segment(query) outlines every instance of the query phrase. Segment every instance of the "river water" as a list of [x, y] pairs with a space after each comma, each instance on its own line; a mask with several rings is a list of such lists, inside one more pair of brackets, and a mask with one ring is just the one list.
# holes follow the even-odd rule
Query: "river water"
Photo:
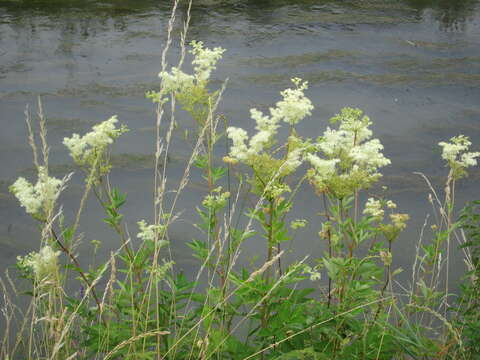
[[[230, 78], [219, 111], [225, 114], [231, 124], [253, 130], [248, 108], [266, 109], [279, 99], [279, 91], [290, 85], [290, 78], [297, 76], [310, 81], [307, 95], [316, 105], [313, 115], [299, 126], [299, 133], [312, 137], [321, 135], [329, 118], [345, 106], [361, 107], [372, 118], [375, 133], [385, 145], [385, 153], [394, 163], [386, 169], [382, 184], [389, 186], [389, 194], [401, 211], [411, 213], [409, 229], [396, 244], [395, 265], [405, 268], [406, 280], [422, 224], [430, 211], [427, 186], [414, 171], [421, 171], [430, 177], [440, 193], [445, 172], [437, 143], [459, 134], [469, 135], [478, 151], [480, 143], [480, 3], [475, 0], [330, 1], [298, 0], [200, 0], [194, 1], [189, 39], [203, 40], [208, 47], [221, 46], [228, 49], [214, 74], [213, 87], [218, 87], [225, 78]], [[113, 150], [116, 167], [111, 176], [113, 183], [129, 195], [125, 210], [129, 232], [135, 236], [137, 219], [152, 219], [152, 155], [154, 147], [154, 107], [144, 96], [145, 90], [157, 89], [160, 60], [170, 8], [169, 1], [134, 0], [76, 1], [0, 0], [0, 272], [13, 267], [16, 256], [38, 248], [38, 228], [8, 192], [8, 187], [18, 176], [33, 177], [31, 152], [28, 145], [23, 112], [27, 103], [35, 110], [36, 96], [41, 95], [48, 120], [52, 173], [59, 176], [71, 171], [69, 156], [60, 141], [73, 132], [85, 133], [93, 124], [115, 115], [132, 130], [118, 141]], [[196, 220], [194, 209], [205, 193], [200, 176], [194, 174], [190, 185], [180, 200], [176, 210], [183, 212], [182, 220], [173, 226], [171, 236], [178, 267], [192, 272], [194, 263], [184, 243], [199, 235], [192, 224]], [[322, 253], [324, 246], [318, 238], [320, 202], [306, 186], [300, 193], [292, 217], [310, 219], [310, 230], [299, 231], [290, 247], [289, 258], [299, 258], [309, 254], [312, 259]], [[85, 251], [91, 239], [101, 240], [100, 259], [118, 246], [113, 233], [102, 222], [103, 214], [92, 198], [82, 218], [83, 244], [79, 250], [83, 264], [92, 260], [92, 253]], [[169, 183], [173, 188], [182, 174], [189, 147], [182, 135], [186, 129], [192, 129], [192, 121], [180, 113], [169, 165]], [[82, 176], [78, 173], [61, 199], [66, 217], [71, 219], [81, 194]], [[479, 198], [480, 171], [472, 170], [470, 178], [459, 183], [457, 203]], [[246, 260], [257, 254], [262, 261], [264, 245], [259, 239], [251, 239], [245, 244], [243, 253]], [[452, 266], [457, 275], [463, 271], [461, 256], [456, 256]], [[173, 63], [180, 50], [175, 42], [170, 59]], [[185, 6], [180, 5], [178, 21], [185, 19]]]

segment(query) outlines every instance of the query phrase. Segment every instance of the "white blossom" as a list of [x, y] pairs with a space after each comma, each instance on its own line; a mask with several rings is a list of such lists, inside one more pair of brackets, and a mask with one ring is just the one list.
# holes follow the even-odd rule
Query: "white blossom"
[[471, 145], [469, 138], [463, 135], [450, 138], [450, 142], [440, 142], [439, 144], [442, 148], [442, 158], [447, 161], [452, 168], [454, 167], [458, 168], [465, 169], [469, 167], [477, 165], [477, 157], [480, 157], [480, 152], [467, 152]]
[[224, 207], [227, 203], [228, 198], [230, 197], [230, 193], [228, 192], [221, 192], [222, 188], [218, 187], [212, 191], [216, 194], [210, 194], [206, 196], [202, 202], [202, 205], [206, 208], [211, 210], [212, 211], [218, 210]]
[[382, 207], [382, 205], [380, 201], [373, 198], [369, 198], [366, 203], [363, 212], [363, 214], [372, 216], [373, 217], [379, 220], [382, 220], [384, 216], [384, 211]]
[[388, 200], [386, 203], [387, 208], [392, 209], [396, 209], [397, 207], [397, 206], [392, 200]]
[[40, 252], [33, 252], [28, 255], [24, 257], [17, 257], [17, 263], [22, 267], [28, 269], [32, 271], [37, 281], [43, 281], [55, 279], [58, 269], [58, 258], [60, 254], [60, 251], [55, 251], [48, 245], [41, 248]]
[[182, 89], [191, 87], [194, 83], [194, 76], [186, 74], [177, 68], [172, 66], [171, 72], [164, 71], [159, 73], [159, 76], [162, 81], [162, 93], [166, 93], [178, 91]]
[[147, 240], [151, 241], [155, 240], [157, 233], [157, 235], [161, 233], [164, 229], [164, 225], [148, 225], [145, 220], [141, 220], [136, 223], [139, 227], [140, 232], [136, 234], [138, 238], [147, 241]]
[[[307, 89], [307, 82], [302, 82], [298, 77], [291, 80], [295, 84], [296, 88], [292, 89], [287, 89], [281, 92], [283, 100], [277, 102], [275, 107], [269, 109], [270, 115], [264, 114], [260, 111], [254, 108], [250, 109], [251, 118], [255, 120], [257, 133], [252, 136], [248, 142], [247, 147], [248, 134], [242, 129], [231, 127], [227, 128], [227, 136], [232, 140], [233, 144], [230, 150], [230, 157], [234, 158], [240, 161], [245, 161], [252, 156], [259, 155], [269, 145], [276, 134], [279, 127], [279, 121], [283, 121], [294, 125], [311, 113], [313, 106], [308, 98], [305, 97], [304, 90]], [[300, 159], [300, 152], [294, 152], [287, 161], [289, 166], [298, 167]]]
[[148, 225], [145, 220], [141, 220], [136, 223], [139, 227], [140, 232], [136, 234], [138, 238], [144, 241], [156, 241], [156, 245], [157, 249], [167, 245], [168, 241], [164, 239], [161, 239], [164, 235], [166, 229], [166, 225]]
[[321, 181], [329, 178], [336, 173], [336, 165], [341, 161], [338, 159], [332, 159], [328, 160], [322, 159], [316, 155], [308, 154], [307, 159], [315, 169], [317, 179]]
[[328, 127], [315, 145], [324, 158], [313, 154], [308, 157], [314, 171], [310, 171], [310, 175], [315, 181], [315, 186], [323, 187], [328, 186], [328, 180], [336, 176], [335, 193], [344, 195], [363, 187], [367, 187], [381, 175], [377, 170], [392, 162], [382, 154], [383, 146], [378, 139], [370, 139], [373, 133], [369, 128], [371, 121], [367, 116], [362, 116], [362, 111], [358, 109], [344, 108], [340, 113], [332, 118], [333, 123], [340, 122], [338, 130]]
[[128, 130], [124, 127], [116, 128], [116, 124], [118, 121], [117, 116], [112, 116], [111, 118], [92, 127], [92, 131], [81, 137], [77, 134], [73, 134], [70, 138], [64, 138], [63, 143], [70, 151], [72, 157], [78, 164], [82, 165], [89, 160], [92, 156], [101, 152], [102, 151], [117, 138], [122, 134]]
[[27, 213], [34, 215], [39, 214], [42, 209], [46, 213], [53, 209], [54, 204], [66, 179], [62, 180], [53, 177], [49, 177], [45, 168], [40, 166], [39, 170], [37, 183], [34, 185], [21, 176], [11, 185], [10, 190], [17, 198], [20, 202], [21, 206], [25, 208]]
[[288, 152], [285, 162], [283, 166], [285, 166], [291, 171], [292, 171], [298, 168], [302, 163], [302, 157], [304, 152], [304, 148], [297, 148], [293, 150]]
[[348, 153], [354, 144], [353, 134], [350, 133], [343, 130], [335, 130], [328, 127], [324, 132], [320, 142], [318, 144], [319, 149], [326, 155], [330, 157], [338, 156], [341, 152]]
[[216, 64], [226, 50], [220, 47], [216, 47], [213, 49], [203, 48], [203, 42], [199, 41], [191, 41], [192, 48], [191, 52], [194, 56], [192, 63], [194, 66], [195, 76], [198, 81], [205, 81], [209, 80], [212, 69], [213, 71], [216, 67]]
[[359, 166], [363, 166], [367, 169], [374, 171], [377, 169], [385, 166], [391, 164], [391, 161], [382, 154], [383, 146], [378, 139], [373, 139], [351, 148], [349, 155]]
[[234, 127], [229, 127], [227, 130], [227, 135], [232, 141], [232, 145], [230, 149], [230, 156], [235, 159], [242, 161], [246, 160], [247, 156], [248, 149], [245, 142], [248, 138], [248, 135], [246, 131], [240, 128]]
[[308, 89], [308, 83], [303, 81], [298, 78], [293, 78], [292, 82], [296, 85], [296, 89], [286, 89], [281, 92], [282, 98], [284, 99], [276, 103], [276, 107], [270, 110], [272, 117], [280, 119], [292, 125], [296, 124], [307, 116], [311, 115], [311, 112], [314, 108], [310, 100], [304, 95], [304, 90]]

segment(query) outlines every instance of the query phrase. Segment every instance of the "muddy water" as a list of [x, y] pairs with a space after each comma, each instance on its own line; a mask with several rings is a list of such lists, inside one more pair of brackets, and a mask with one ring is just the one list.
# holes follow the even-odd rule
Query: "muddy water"
[[[398, 202], [400, 210], [411, 213], [410, 228], [397, 244], [396, 265], [409, 269], [421, 227], [428, 212], [427, 188], [414, 171], [425, 172], [441, 192], [441, 182], [446, 173], [437, 143], [460, 133], [469, 135], [480, 149], [480, 4], [475, 0], [409, 1], [319, 1], [197, 0], [193, 9], [189, 39], [201, 39], [209, 46], [223, 46], [228, 50], [214, 75], [213, 87], [226, 77], [230, 79], [221, 107], [231, 124], [252, 129], [248, 108], [265, 109], [278, 99], [278, 92], [288, 86], [290, 77], [298, 76], [309, 81], [308, 96], [317, 104], [313, 116], [298, 127], [302, 134], [314, 137], [322, 132], [331, 116], [344, 106], [362, 107], [374, 122], [374, 130], [385, 145], [385, 152], [394, 164], [385, 170], [384, 184], [389, 186], [392, 199]], [[60, 141], [73, 132], [85, 132], [95, 123], [116, 114], [131, 130], [114, 147], [116, 168], [112, 175], [113, 182], [129, 195], [125, 211], [130, 233], [136, 234], [135, 220], [151, 217], [152, 168], [154, 108], [144, 96], [144, 91], [156, 88], [160, 59], [170, 7], [162, 1], [42, 1], [0, 0], [0, 272], [13, 266], [16, 256], [38, 248], [37, 227], [9, 194], [7, 188], [19, 175], [32, 178], [32, 157], [27, 142], [23, 111], [27, 103], [35, 110], [36, 96], [41, 94], [48, 119], [53, 173], [59, 176], [71, 171], [68, 156]], [[183, 219], [172, 229], [171, 236], [179, 266], [191, 271], [193, 263], [184, 243], [198, 235], [192, 224], [195, 220], [193, 209], [205, 192], [199, 176], [193, 175], [191, 185], [181, 198], [176, 210], [183, 211]], [[319, 256], [325, 248], [317, 237], [320, 203], [306, 187], [299, 193], [299, 205], [291, 217], [310, 219], [312, 229], [299, 232], [293, 241], [289, 257]], [[82, 218], [84, 249], [93, 238], [103, 240], [99, 258], [118, 246], [111, 231], [103, 223], [99, 207], [92, 198]], [[187, 117], [179, 115], [170, 163], [169, 182], [174, 187], [180, 178], [189, 147], [181, 135], [194, 124]], [[66, 217], [71, 218], [81, 193], [82, 179], [79, 172], [62, 198]], [[472, 171], [470, 179], [462, 182], [458, 194], [458, 203], [479, 197], [480, 172]], [[253, 239], [244, 245], [245, 259], [263, 252], [260, 239]], [[454, 263], [457, 274], [463, 270], [459, 255]], [[83, 253], [82, 262], [92, 261], [91, 253]], [[185, 8], [181, 5], [178, 18], [184, 20]], [[178, 53], [178, 46], [172, 48], [172, 60]]]

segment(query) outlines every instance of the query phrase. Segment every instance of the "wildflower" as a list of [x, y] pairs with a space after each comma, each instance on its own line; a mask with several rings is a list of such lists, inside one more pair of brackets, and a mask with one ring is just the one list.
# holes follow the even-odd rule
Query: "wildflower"
[[143, 240], [144, 241], [154, 241], [157, 237], [160, 234], [165, 230], [165, 226], [161, 225], [147, 225], [146, 220], [142, 220], [137, 222], [140, 231], [137, 235], [138, 238]]
[[389, 200], [387, 200], [386, 204], [387, 208], [392, 209], [393, 209], [397, 208], [397, 206], [393, 201]]
[[310, 280], [313, 281], [317, 281], [321, 279], [321, 273], [314, 268], [313, 268], [308, 265], [304, 265], [303, 268], [303, 273], [306, 274], [310, 275]]
[[340, 159], [334, 159], [326, 160], [319, 157], [313, 154], [307, 154], [307, 160], [309, 161], [316, 171], [316, 176], [319, 181], [325, 180], [330, 178], [336, 171], [336, 166], [340, 161]]
[[383, 150], [383, 146], [378, 139], [373, 139], [364, 143], [353, 147], [349, 153], [349, 156], [360, 166], [362, 166], [368, 170], [374, 172], [379, 168], [383, 167], [390, 164], [392, 162], [388, 159], [380, 152]]
[[60, 254], [60, 251], [54, 251], [51, 247], [47, 245], [42, 248], [38, 253], [33, 252], [24, 257], [17, 257], [17, 264], [21, 269], [30, 271], [33, 273], [35, 280], [39, 282], [43, 282], [49, 280], [53, 280], [56, 278], [58, 269], [58, 258]]
[[66, 179], [62, 180], [48, 176], [46, 167], [40, 167], [38, 174], [38, 182], [34, 185], [21, 176], [10, 187], [10, 191], [16, 196], [20, 203], [26, 210], [26, 212], [32, 215], [39, 215], [42, 209], [46, 215], [53, 209], [55, 202]]
[[465, 170], [469, 167], [477, 166], [477, 158], [480, 157], [480, 152], [466, 152], [470, 149], [471, 143], [468, 137], [463, 135], [450, 138], [450, 142], [439, 142], [439, 144], [442, 148], [442, 158], [448, 162], [448, 164], [452, 170], [455, 177], [460, 178], [467, 174]]
[[226, 206], [227, 201], [230, 196], [230, 192], [225, 192], [221, 193], [221, 187], [217, 188], [212, 191], [218, 195], [214, 195], [210, 194], [205, 197], [202, 203], [203, 206], [214, 211], [218, 210]]
[[217, 61], [221, 59], [222, 55], [225, 51], [225, 49], [218, 47], [214, 48], [213, 50], [203, 47], [203, 42], [199, 41], [191, 41], [192, 50], [189, 51], [194, 55], [194, 60], [191, 62], [194, 66], [195, 74], [195, 78], [199, 81], [208, 81], [210, 77], [211, 71], [215, 69]]
[[331, 119], [332, 123], [340, 123], [337, 130], [327, 127], [315, 146], [316, 150], [322, 154], [323, 158], [315, 154], [311, 154], [307, 157], [312, 166], [308, 173], [309, 178], [313, 185], [321, 192], [327, 191], [340, 198], [347, 196], [360, 189], [368, 187], [380, 177], [379, 169], [391, 163], [382, 153], [383, 146], [378, 139], [371, 139], [372, 132], [369, 128], [371, 121], [367, 116], [362, 116], [362, 111], [358, 109], [344, 108], [340, 113]]
[[394, 227], [398, 229], [399, 231], [403, 231], [406, 227], [406, 223], [409, 219], [409, 215], [407, 214], [396, 213], [394, 214], [390, 214], [390, 218]]
[[372, 216], [374, 218], [379, 221], [383, 220], [384, 215], [384, 211], [382, 207], [382, 205], [380, 201], [373, 198], [369, 198], [366, 203], [363, 212], [363, 214]]
[[304, 95], [304, 90], [308, 89], [308, 82], [304, 82], [299, 78], [293, 78], [292, 81], [296, 87], [295, 89], [287, 89], [281, 92], [283, 99], [277, 103], [275, 108], [270, 110], [273, 118], [283, 119], [284, 122], [294, 125], [301, 121], [307, 116], [311, 115], [311, 112], [314, 108], [310, 100]]
[[113, 143], [113, 141], [128, 130], [124, 125], [119, 128], [115, 128], [118, 121], [117, 116], [112, 116], [111, 118], [92, 127], [92, 131], [81, 137], [77, 134], [73, 134], [71, 138], [64, 138], [63, 143], [70, 151], [71, 156], [77, 164], [82, 165], [88, 163], [92, 163], [95, 157], [104, 152], [104, 151], [108, 145]]
[[[283, 100], [277, 102], [275, 107], [269, 109], [270, 114], [266, 115], [253, 107], [250, 111], [251, 118], [255, 120], [257, 133], [252, 136], [248, 142], [247, 146], [248, 135], [246, 131], [242, 129], [230, 126], [227, 130], [227, 136], [231, 139], [233, 144], [230, 150], [230, 157], [235, 158], [240, 161], [245, 162], [257, 156], [272, 144], [272, 140], [278, 131], [280, 120], [292, 125], [296, 124], [310, 114], [313, 107], [309, 99], [305, 97], [304, 90], [307, 89], [307, 82], [302, 82], [298, 77], [291, 80], [295, 84], [295, 89], [287, 89], [281, 92]], [[290, 155], [288, 166], [297, 167], [301, 163], [300, 158], [300, 152], [296, 152]]]
[[267, 198], [276, 199], [280, 197], [283, 193], [287, 192], [291, 192], [291, 188], [286, 184], [272, 182], [274, 183], [271, 183], [265, 187], [265, 193]]
[[230, 149], [230, 158], [236, 159], [238, 161], [244, 161], [247, 157], [247, 153], [248, 149], [245, 142], [248, 138], [248, 135], [246, 131], [240, 128], [232, 127], [227, 128], [227, 136], [231, 139], [233, 143]]
[[192, 87], [194, 83], [194, 76], [186, 74], [176, 67], [172, 67], [171, 71], [169, 72], [164, 71], [159, 73], [159, 76], [162, 81], [162, 93], [166, 94], [171, 92], [175, 92], [179, 91], [183, 89]]
[[209, 79], [212, 71], [216, 68], [216, 64], [221, 57], [225, 50], [223, 48], [217, 47], [213, 49], [205, 48], [203, 46], [203, 42], [199, 41], [192, 41], [191, 44], [192, 48], [189, 52], [195, 56], [191, 63], [194, 65], [194, 75], [184, 73], [183, 71], [176, 67], [172, 67], [170, 71], [163, 71], [158, 74], [161, 80], [161, 91], [158, 93], [152, 91], [147, 93], [147, 97], [151, 98], [157, 102], [166, 102], [164, 95], [171, 93], [181, 93], [187, 91], [189, 91], [196, 86], [205, 86]]

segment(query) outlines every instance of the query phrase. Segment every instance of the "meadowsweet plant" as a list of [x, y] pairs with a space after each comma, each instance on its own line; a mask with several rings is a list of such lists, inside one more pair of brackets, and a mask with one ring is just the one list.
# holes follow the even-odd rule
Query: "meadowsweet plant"
[[477, 158], [480, 157], [480, 152], [468, 152], [471, 145], [469, 138], [463, 135], [450, 138], [450, 142], [439, 142], [439, 146], [442, 147], [442, 158], [446, 161], [452, 172], [452, 176], [456, 179], [460, 178], [466, 175], [466, 169], [477, 165]]
[[84, 135], [74, 134], [69, 138], [64, 138], [63, 143], [68, 149], [72, 158], [77, 165], [84, 167], [98, 167], [101, 175], [108, 172], [107, 160], [103, 159], [107, 154], [107, 147], [113, 143], [119, 136], [128, 131], [128, 129], [124, 124], [119, 128], [116, 127], [118, 120], [117, 116], [112, 116], [111, 118], [94, 126], [91, 131]]
[[28, 276], [33, 276], [36, 282], [41, 284], [42, 283], [56, 282], [59, 274], [59, 267], [58, 258], [61, 253], [60, 251], [55, 251], [50, 245], [46, 245], [38, 252], [33, 252], [23, 257], [17, 257], [17, 266]]
[[41, 218], [46, 219], [47, 215], [54, 211], [55, 203], [62, 188], [65, 185], [67, 178], [61, 179], [48, 176], [48, 170], [44, 167], [39, 167], [38, 172], [38, 179], [35, 185], [34, 185], [24, 178], [20, 176], [10, 187], [10, 191], [13, 193], [27, 213], [37, 218]]
[[[309, 148], [309, 143], [304, 141], [297, 136], [295, 130], [295, 125], [311, 114], [313, 106], [310, 100], [305, 96], [304, 92], [308, 87], [307, 83], [295, 77], [292, 81], [295, 87], [281, 92], [282, 100], [278, 101], [274, 107], [270, 108], [268, 116], [256, 109], [250, 109], [251, 118], [256, 122], [256, 133], [249, 138], [245, 130], [235, 127], [229, 127], [226, 132], [232, 143], [228, 156], [224, 161], [244, 164], [251, 168], [253, 173], [249, 178], [253, 193], [268, 203], [266, 210], [256, 211], [255, 215], [260, 221], [265, 230], [268, 250], [267, 261], [271, 259], [273, 246], [278, 245], [283, 239], [284, 218], [290, 207], [290, 202], [282, 198], [283, 194], [291, 192], [290, 186], [286, 183], [285, 178], [293, 173], [302, 164], [305, 154]], [[286, 145], [277, 145], [276, 136], [282, 122], [288, 124], [290, 135]]]
[[311, 183], [319, 193], [326, 193], [340, 199], [350, 196], [361, 190], [369, 187], [382, 176], [379, 169], [392, 163], [382, 154], [383, 146], [378, 139], [372, 139], [372, 133], [370, 129], [371, 121], [360, 109], [344, 108], [340, 113], [331, 119], [332, 124], [340, 123], [338, 130], [329, 127], [317, 141], [316, 146], [318, 150], [318, 154], [309, 154], [308, 159], [312, 166], [308, 173]]
[[[409, 215], [387, 197], [387, 189], [374, 190], [382, 176], [382, 169], [392, 163], [383, 153], [383, 145], [371, 131], [372, 120], [359, 109], [344, 107], [315, 140], [303, 138], [297, 131], [298, 124], [313, 115], [314, 106], [306, 94], [309, 82], [293, 77], [291, 87], [280, 92], [280, 98], [266, 113], [254, 108], [248, 112], [256, 130], [250, 134], [244, 128], [229, 126], [227, 117], [218, 111], [224, 87], [213, 91], [211, 78], [225, 50], [219, 47], [209, 48], [199, 41], [190, 42], [191, 75], [181, 68], [186, 53], [184, 32], [180, 64], [169, 68], [163, 58], [159, 89], [146, 93], [157, 105], [157, 135], [153, 215], [138, 214], [135, 230], [129, 232], [123, 212], [128, 199], [109, 176], [111, 147], [127, 130], [115, 116], [94, 126], [89, 133], [73, 135], [62, 140], [75, 164], [84, 172], [87, 181], [74, 218], [68, 221], [59, 210], [59, 197], [71, 175], [59, 179], [49, 176], [44, 111], [39, 111], [43, 161], [39, 160], [31, 125], [27, 120], [38, 178], [35, 184], [21, 177], [9, 187], [22, 206], [41, 226], [39, 251], [18, 257], [17, 267], [33, 300], [13, 346], [4, 339], [0, 345], [0, 357], [14, 359], [170, 359], [273, 359], [372, 359], [476, 359], [478, 354], [478, 300], [479, 279], [478, 203], [469, 204], [457, 222], [455, 211], [455, 185], [477, 162], [480, 152], [470, 151], [471, 141], [462, 134], [439, 144], [448, 168], [443, 199], [428, 181], [436, 224], [431, 224], [430, 241], [421, 239], [416, 250], [411, 281], [407, 284], [400, 283], [394, 245], [408, 225]], [[81, 222], [89, 196], [95, 196], [104, 212], [103, 222], [113, 230], [119, 246], [102, 263], [82, 265], [78, 259]], [[174, 116], [178, 104], [198, 125], [191, 139], [193, 150], [177, 188], [167, 188], [168, 161], [160, 165], [160, 154], [167, 156], [174, 129], [182, 124], [182, 118]], [[196, 211], [199, 220], [193, 225], [198, 231], [193, 239], [171, 238], [171, 229], [184, 212], [177, 209], [179, 197], [194, 171], [201, 173], [206, 185]], [[460, 241], [468, 268], [459, 298], [455, 301], [448, 283], [453, 240]], [[285, 244], [313, 232], [319, 234], [309, 241], [325, 251], [317, 258], [288, 259]], [[288, 218], [299, 190], [313, 192], [319, 201], [311, 211], [319, 215], [318, 221]], [[184, 240], [199, 263], [194, 274], [183, 274], [170, 246]], [[240, 260], [245, 241], [261, 242], [265, 248], [247, 264]], [[171, 104], [170, 125], [163, 136], [160, 125], [166, 104]], [[8, 301], [2, 310], [8, 323], [20, 312]], [[104, 242], [98, 239], [91, 241], [94, 255]], [[247, 212], [240, 204], [250, 202]], [[306, 179], [311, 186], [302, 186]]]

